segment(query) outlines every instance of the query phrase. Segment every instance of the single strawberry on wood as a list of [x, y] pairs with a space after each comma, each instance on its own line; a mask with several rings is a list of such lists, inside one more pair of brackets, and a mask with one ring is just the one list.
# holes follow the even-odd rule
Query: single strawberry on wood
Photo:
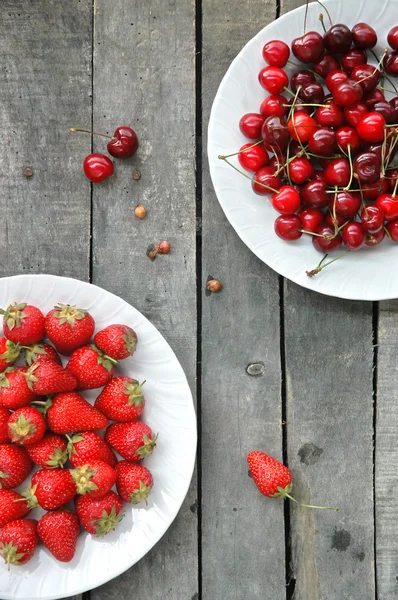
[[10, 305], [6, 310], [0, 309], [0, 314], [3, 314], [3, 325], [5, 337], [13, 342], [24, 346], [33, 344], [42, 340], [45, 334], [44, 323], [44, 316], [40, 310], [36, 307], [25, 303]]
[[117, 324], [112, 324], [101, 330], [94, 336], [94, 344], [108, 356], [114, 359], [119, 360], [127, 358], [133, 355], [136, 349], [137, 343], [137, 335], [133, 329], [125, 325]]
[[10, 565], [18, 566], [27, 563], [33, 556], [38, 543], [37, 530], [37, 521], [33, 519], [19, 519], [8, 523], [0, 530], [0, 553], [10, 570]]
[[77, 492], [76, 485], [69, 470], [61, 469], [43, 469], [36, 472], [33, 476], [31, 482], [31, 487], [21, 494], [27, 499], [28, 505], [32, 508], [39, 506], [46, 510], [53, 510], [58, 508], [70, 501], [76, 496]]
[[93, 498], [100, 498], [110, 491], [116, 482], [116, 470], [106, 463], [100, 460], [92, 460], [87, 464], [77, 467], [71, 471], [72, 477], [75, 483], [76, 483], [77, 493], [83, 495], [88, 493]]
[[142, 465], [136, 464], [132, 464], [126, 461], [120, 461], [117, 465], [117, 476], [116, 485], [119, 496], [125, 501], [133, 504], [137, 504], [143, 501], [147, 504], [147, 499], [151, 492], [153, 484], [153, 479], [149, 470]]
[[117, 460], [115, 455], [110, 447], [100, 435], [93, 431], [85, 431], [71, 437], [67, 436], [68, 440], [68, 445], [69, 459], [74, 467], [81, 466], [89, 463], [93, 460], [100, 460], [115, 468]]
[[33, 467], [33, 464], [24, 446], [17, 446], [9, 443], [9, 444], [0, 444], [0, 488], [12, 489], [18, 487], [29, 475]]
[[8, 430], [8, 420], [11, 416], [11, 412], [6, 408], [0, 405], [0, 444], [8, 443], [10, 440], [9, 441]]
[[47, 418], [49, 427], [54, 433], [63, 434], [78, 432], [78, 431], [102, 429], [107, 426], [108, 422], [107, 418], [87, 401], [78, 392], [69, 392], [55, 395], [52, 399], [52, 404], [47, 412]]
[[112, 377], [114, 373], [113, 365], [118, 362], [106, 355], [94, 345], [86, 345], [75, 350], [72, 354], [66, 368], [76, 379], [78, 383], [78, 390], [83, 390], [92, 389], [104, 386]]
[[73, 559], [76, 549], [77, 540], [80, 532], [80, 523], [78, 517], [72, 512], [68, 510], [55, 510], [55, 511], [44, 514], [39, 521], [37, 528], [38, 535], [41, 541], [57, 560], [64, 562], [69, 562]]
[[76, 512], [82, 525], [87, 532], [99, 536], [103, 536], [115, 529], [117, 525], [124, 517], [124, 513], [122, 512], [123, 504], [118, 495], [111, 491], [100, 499], [96, 499], [87, 494], [82, 496], [78, 496], [75, 501]]
[[4, 489], [0, 489], [0, 529], [9, 522], [25, 517], [31, 510], [27, 503], [26, 499], [21, 496], [20, 494], [13, 490]]
[[58, 435], [51, 433], [46, 433], [42, 439], [35, 443], [30, 444], [25, 447], [32, 461], [36, 464], [44, 468], [53, 468], [62, 467], [67, 462], [68, 458], [67, 444], [64, 438]]
[[61, 360], [57, 352], [54, 347], [46, 343], [41, 343], [32, 345], [24, 348], [24, 357], [26, 362], [28, 366], [46, 361], [55, 362], [61, 366]]
[[9, 367], [2, 373], [0, 373], [0, 405], [10, 409], [15, 410], [22, 407], [27, 406], [32, 402], [37, 399], [37, 395], [29, 388], [26, 377], [27, 368], [23, 367], [16, 369]]
[[100, 410], [108, 419], [123, 422], [133, 421], [139, 417], [143, 411], [145, 406], [145, 400], [142, 391], [142, 387], [145, 382], [139, 383], [138, 381], [126, 376], [117, 376], [110, 380], [96, 400], [94, 406]]
[[0, 337], [0, 372], [3, 372], [6, 368], [10, 366], [16, 361], [19, 356], [20, 352], [20, 346], [9, 340], [4, 337]]
[[52, 341], [58, 352], [64, 355], [70, 355], [76, 349], [88, 343], [94, 332], [95, 322], [91, 315], [85, 310], [70, 305], [58, 304], [45, 316], [45, 328], [48, 338]]
[[77, 388], [77, 382], [74, 376], [60, 365], [52, 361], [46, 361], [42, 362], [36, 362], [29, 367], [25, 374], [28, 386], [34, 394], [43, 395], [47, 395], [71, 391]]
[[109, 445], [113, 448], [126, 460], [130, 462], [139, 462], [152, 453], [156, 445], [157, 436], [153, 436], [152, 431], [148, 425], [140, 421], [135, 421], [126, 423], [115, 423], [109, 426], [105, 434], [105, 439]]

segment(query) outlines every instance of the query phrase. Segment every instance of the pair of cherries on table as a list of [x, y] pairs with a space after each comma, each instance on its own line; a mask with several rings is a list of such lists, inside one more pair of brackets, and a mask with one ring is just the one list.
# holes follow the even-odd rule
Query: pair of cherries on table
[[[129, 158], [135, 154], [139, 146], [138, 138], [134, 130], [127, 126], [121, 126], [117, 128], [112, 136], [83, 129], [71, 128], [70, 131], [75, 132], [83, 132], [102, 136], [110, 139], [107, 145], [107, 149], [110, 155], [116, 158]], [[100, 183], [105, 179], [113, 175], [114, 171], [114, 165], [108, 156], [101, 153], [90, 153], [84, 160], [83, 165], [83, 169], [86, 176], [92, 183]]]

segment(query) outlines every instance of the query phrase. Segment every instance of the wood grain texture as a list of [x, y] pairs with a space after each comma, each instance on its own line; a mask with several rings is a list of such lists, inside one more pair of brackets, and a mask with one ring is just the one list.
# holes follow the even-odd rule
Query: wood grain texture
[[378, 335], [377, 403], [376, 426], [375, 485], [376, 513], [376, 543], [378, 600], [398, 600], [398, 525], [397, 521], [398, 507], [398, 475], [397, 471], [398, 457], [397, 437], [398, 423], [398, 412], [396, 391], [398, 383], [398, 370], [396, 358], [398, 347], [397, 341], [398, 331], [397, 320], [398, 300], [380, 303]]
[[[86, 123], [91, 117], [91, 0], [71, 0], [63, 4], [55, 0], [4, 0], [1, 4], [0, 35], [0, 52], [1, 56], [0, 83], [0, 208], [3, 224], [0, 232], [1, 276], [24, 273], [44, 272], [87, 279], [89, 272], [90, 187], [82, 172], [81, 163], [90, 149], [90, 138], [76, 138], [68, 132], [77, 115]], [[32, 167], [33, 175], [30, 179], [23, 175], [25, 167]]]
[[[141, 142], [136, 156], [127, 160], [115, 160], [115, 177], [93, 188], [93, 282], [119, 295], [146, 315], [167, 339], [181, 362], [193, 390], [195, 386], [196, 362], [195, 173], [195, 46], [194, 0], [152, 0], [146, 3], [136, 0], [97, 0], [95, 4], [94, 33], [94, 129], [112, 133], [117, 126], [124, 124], [134, 127]], [[184, 598], [191, 599], [198, 592], [196, 487], [194, 478], [192, 487], [176, 521], [155, 549], [138, 564], [119, 578], [100, 588], [91, 592], [91, 600], [122, 600], [133, 597], [147, 597], [153, 600]], [[171, 254], [161, 255], [153, 262], [145, 255], [149, 243], [158, 243], [166, 238], [171, 244]], [[142, 222], [133, 215], [134, 207], [141, 202], [148, 210], [147, 216]], [[106, 140], [98, 138], [94, 142], [94, 150], [102, 152], [106, 147]], [[137, 181], [132, 179], [133, 166], [140, 169], [142, 177]]]
[[[272, 2], [253, 1], [249, 3], [236, 0], [221, 2], [204, 0], [203, 5], [203, 178], [203, 273], [202, 286], [205, 291], [208, 276], [220, 279], [225, 287], [221, 293], [209, 296], [203, 290], [202, 303], [202, 555], [203, 600], [286, 599], [283, 503], [261, 497], [248, 475], [246, 456], [250, 450], [261, 449], [280, 459], [282, 454], [279, 301], [278, 277], [246, 248], [228, 223], [217, 201], [209, 176], [206, 152], [206, 133], [210, 109], [219, 84], [231, 61], [258, 29], [275, 18], [275, 7]], [[264, 362], [264, 374], [257, 377], [249, 376], [246, 371], [248, 364]]]

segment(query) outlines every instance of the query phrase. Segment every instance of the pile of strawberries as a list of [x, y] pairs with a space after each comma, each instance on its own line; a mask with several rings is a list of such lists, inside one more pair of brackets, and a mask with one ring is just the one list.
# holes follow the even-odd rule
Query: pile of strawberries
[[[59, 561], [68, 562], [73, 558], [81, 526], [90, 534], [102, 536], [113, 530], [123, 517], [123, 501], [135, 504], [146, 501], [153, 484], [151, 472], [139, 463], [154, 450], [156, 439], [148, 425], [138, 419], [146, 406], [141, 384], [132, 378], [115, 374], [115, 367], [119, 361], [133, 355], [137, 344], [136, 332], [126, 325], [112, 324], [94, 334], [96, 322], [88, 312], [70, 305], [57, 304], [45, 317], [37, 307], [21, 302], [0, 311], [3, 316], [4, 337], [0, 337], [0, 553], [9, 566], [25, 564], [33, 555], [40, 540]], [[93, 406], [81, 395], [83, 390], [102, 388]], [[20, 494], [16, 490], [29, 476], [36, 464], [38, 467], [25, 491]], [[29, 512], [37, 506], [47, 511], [38, 521], [30, 517]], [[59, 354], [70, 357], [64, 369]], [[75, 511], [64, 506], [73, 501]], [[104, 438], [96, 431], [105, 429]], [[124, 460], [118, 461], [114, 449]]]

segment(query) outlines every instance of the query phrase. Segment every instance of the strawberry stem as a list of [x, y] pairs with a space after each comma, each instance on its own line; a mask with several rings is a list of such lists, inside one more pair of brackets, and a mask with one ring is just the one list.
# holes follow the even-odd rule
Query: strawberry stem
[[322, 509], [338, 511], [340, 509], [335, 507], [322, 506], [314, 505], [310, 505], [298, 502], [296, 499], [289, 494], [285, 492], [285, 496], [294, 502], [300, 505], [301, 506], [311, 508]]

